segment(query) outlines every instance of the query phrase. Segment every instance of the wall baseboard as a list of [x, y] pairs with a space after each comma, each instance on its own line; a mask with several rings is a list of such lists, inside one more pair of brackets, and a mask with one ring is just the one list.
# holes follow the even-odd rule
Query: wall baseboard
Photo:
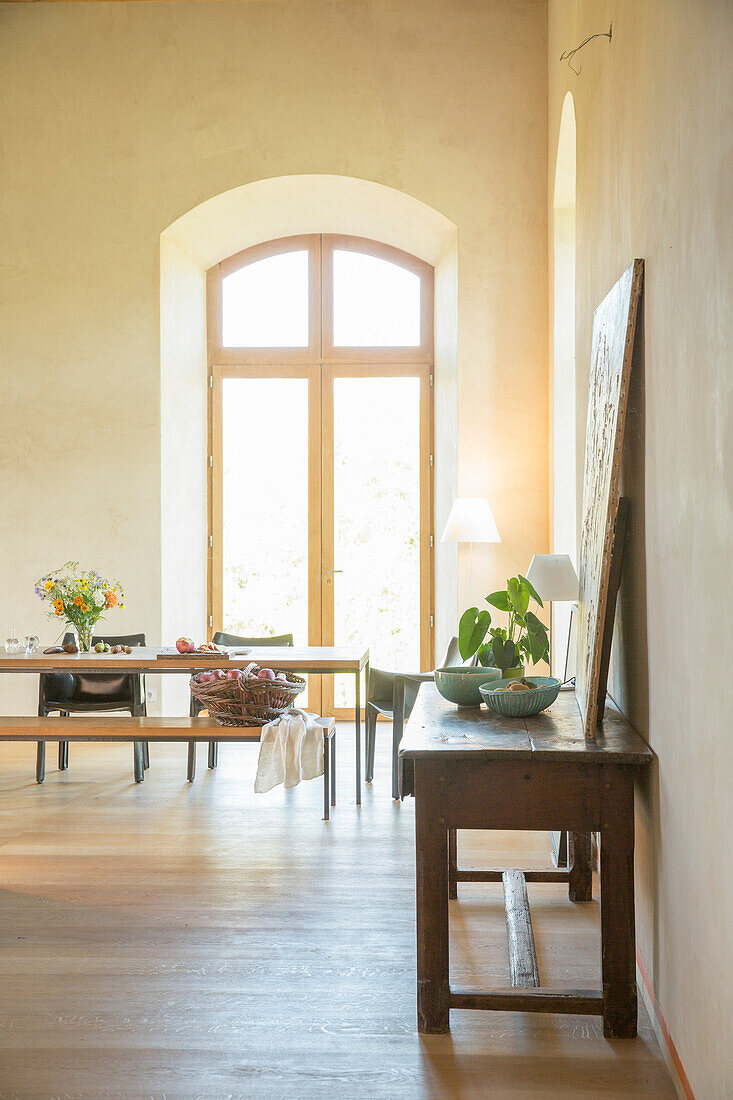
[[651, 984], [641, 957], [638, 952], [636, 956], [638, 985], [666, 1065], [679, 1100], [696, 1100], [693, 1091], [670, 1033], [663, 1015], [657, 1005]]

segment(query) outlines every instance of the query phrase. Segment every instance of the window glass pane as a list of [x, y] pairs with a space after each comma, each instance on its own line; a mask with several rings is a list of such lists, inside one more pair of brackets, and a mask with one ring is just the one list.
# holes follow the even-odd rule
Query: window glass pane
[[[223, 504], [223, 631], [247, 638], [292, 632], [296, 646], [308, 644], [308, 379], [234, 378], [222, 382]], [[273, 446], [273, 410], [277, 410], [278, 446]], [[306, 704], [307, 696], [300, 695], [298, 705]]]
[[[374, 667], [403, 672], [420, 671], [420, 380], [414, 377], [374, 378], [337, 378], [334, 382], [334, 561], [334, 623], [336, 644], [368, 646]], [[336, 706], [353, 705], [354, 677], [336, 677]]]
[[420, 345], [420, 278], [412, 272], [389, 261], [355, 251], [334, 250], [334, 345], [358, 347], [414, 347]]
[[272, 256], [252, 263], [225, 277], [222, 282], [223, 334], [223, 346], [256, 348], [275, 347], [307, 347], [309, 342], [308, 323], [308, 251], [300, 250]]

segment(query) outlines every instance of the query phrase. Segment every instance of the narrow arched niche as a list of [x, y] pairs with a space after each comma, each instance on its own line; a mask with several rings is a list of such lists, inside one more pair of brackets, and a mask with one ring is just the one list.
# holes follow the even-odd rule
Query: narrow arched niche
[[[194, 629], [200, 638], [206, 633], [207, 593], [207, 384], [206, 271], [225, 258], [261, 242], [298, 234], [331, 233], [374, 239], [417, 256], [435, 268], [435, 512], [446, 516], [456, 492], [458, 297], [457, 226], [439, 212], [405, 193], [364, 179], [330, 175], [294, 175], [256, 181], [212, 197], [181, 216], [161, 234], [161, 501], [162, 523], [162, 636], [169, 639]], [[457, 621], [457, 561], [454, 547], [436, 541], [436, 645], [440, 651]], [[165, 706], [183, 706], [184, 691], [164, 677]]]
[[[575, 320], [576, 194], [576, 124], [572, 94], [568, 91], [563, 104], [558, 140], [553, 201], [553, 311], [552, 440], [552, 552], [568, 554], [577, 565], [576, 419]], [[558, 604], [554, 617], [554, 632], [558, 640], [567, 638], [569, 605]], [[553, 647], [559, 662], [565, 651], [561, 645]]]

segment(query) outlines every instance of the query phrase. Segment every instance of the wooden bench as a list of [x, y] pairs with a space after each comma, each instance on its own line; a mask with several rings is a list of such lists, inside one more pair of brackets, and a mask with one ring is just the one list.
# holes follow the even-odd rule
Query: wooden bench
[[[0, 717], [0, 741], [27, 742], [42, 742], [53, 741], [134, 743], [135, 782], [142, 782], [144, 778], [143, 742], [174, 743], [185, 743], [194, 748], [196, 743], [216, 741], [226, 743], [259, 742], [262, 728], [258, 726], [225, 727], [206, 717], [191, 718], [107, 716], [76, 716], [72, 718], [36, 717]], [[319, 718], [318, 724], [322, 731], [324, 755], [324, 820], [329, 820], [329, 806], [335, 806], [335, 736], [336, 724], [334, 718]], [[193, 781], [195, 773], [195, 755], [189, 749], [188, 781]], [[42, 772], [37, 781], [42, 782], [44, 776]]]

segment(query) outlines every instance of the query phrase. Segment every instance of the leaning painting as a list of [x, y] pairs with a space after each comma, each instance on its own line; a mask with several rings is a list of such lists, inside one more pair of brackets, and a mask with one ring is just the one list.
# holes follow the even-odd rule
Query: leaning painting
[[643, 280], [643, 260], [636, 259], [626, 271], [594, 312], [583, 490], [583, 521], [579, 567], [578, 661], [576, 679], [576, 695], [586, 737], [595, 739], [598, 717], [598, 698], [603, 636], [615, 525], [619, 496], [619, 480], [626, 408], [634, 342], [636, 319]]

